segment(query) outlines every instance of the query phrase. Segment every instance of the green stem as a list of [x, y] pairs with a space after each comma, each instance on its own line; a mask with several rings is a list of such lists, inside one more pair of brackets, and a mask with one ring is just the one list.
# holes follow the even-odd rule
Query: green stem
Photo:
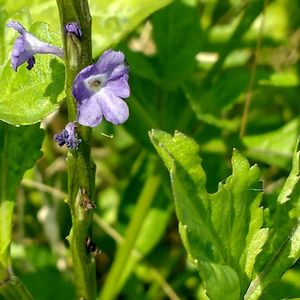
[[129, 225], [125, 236], [125, 240], [123, 244], [121, 244], [118, 250], [113, 264], [105, 282], [105, 284], [101, 292], [99, 299], [108, 300], [115, 299], [118, 294], [118, 283], [127, 261], [133, 249], [138, 235], [150, 206], [157, 192], [160, 182], [160, 178], [156, 176], [150, 176], [147, 180], [140, 195]]
[[[72, 228], [68, 238], [72, 255], [74, 274], [74, 280], [78, 299], [93, 300], [96, 296], [95, 263], [93, 258], [87, 249], [86, 243], [88, 238], [92, 219], [92, 211], [82, 207], [83, 196], [89, 198], [92, 202], [94, 198], [95, 166], [90, 156], [90, 149], [91, 129], [87, 127], [78, 125], [78, 134], [82, 141], [77, 151], [68, 151], [68, 202], [70, 206], [72, 221]], [[59, 9], [65, 57], [66, 75], [66, 91], [69, 121], [76, 121], [76, 103], [72, 94], [72, 87], [75, 76], [86, 66], [92, 64], [91, 37], [91, 19], [87, 0], [57, 0], [57, 4]], [[76, 22], [80, 25], [83, 36], [79, 39], [73, 35], [65, 35], [63, 26], [69, 22]]]

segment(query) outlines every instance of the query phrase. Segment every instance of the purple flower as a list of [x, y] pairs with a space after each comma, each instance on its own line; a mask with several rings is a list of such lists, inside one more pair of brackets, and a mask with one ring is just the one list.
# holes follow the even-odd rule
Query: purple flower
[[124, 54], [120, 51], [106, 50], [95, 64], [89, 66], [83, 69], [76, 77], [73, 84], [73, 94], [77, 102], [77, 121], [83, 125], [93, 127], [97, 126], [101, 121], [103, 116], [108, 121], [116, 125], [124, 123], [128, 119], [129, 113], [128, 107], [126, 103], [123, 99], [129, 97], [130, 93], [130, 89], [128, 83], [128, 68], [125, 62]]
[[80, 38], [82, 36], [82, 32], [80, 26], [77, 22], [70, 22], [68, 23], [64, 26], [64, 30], [66, 34], [73, 34], [78, 38]]
[[78, 145], [80, 144], [82, 140], [77, 138], [76, 129], [77, 126], [75, 122], [71, 122], [66, 125], [65, 129], [62, 130], [61, 133], [54, 135], [54, 140], [60, 145], [58, 146], [62, 146], [65, 144], [69, 149], [76, 150], [78, 149]]
[[38, 53], [43, 54], [53, 54], [63, 58], [64, 55], [62, 49], [51, 45], [40, 40], [32, 34], [27, 31], [19, 22], [11, 21], [6, 25], [16, 30], [20, 35], [16, 40], [14, 46], [11, 57], [12, 68], [16, 71], [20, 65], [27, 61], [28, 64], [27, 69], [30, 70], [34, 66], [35, 60], [34, 55]]

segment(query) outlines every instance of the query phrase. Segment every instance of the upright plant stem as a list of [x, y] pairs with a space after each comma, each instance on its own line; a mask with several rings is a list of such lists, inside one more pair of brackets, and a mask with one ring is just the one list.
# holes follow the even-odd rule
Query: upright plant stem
[[[72, 219], [72, 228], [68, 238], [72, 255], [74, 274], [74, 280], [76, 288], [77, 299], [91, 300], [96, 298], [95, 265], [94, 260], [92, 256], [89, 252], [86, 245], [92, 220], [92, 211], [82, 207], [83, 197], [88, 197], [92, 202], [94, 197], [94, 188], [95, 166], [90, 156], [90, 144], [91, 130], [90, 128], [78, 125], [78, 133], [82, 141], [77, 150], [68, 152], [68, 203], [70, 207]], [[87, 0], [56, 0], [59, 10], [65, 57], [66, 75], [66, 91], [69, 121], [76, 121], [76, 103], [72, 94], [72, 86], [75, 76], [86, 66], [92, 64], [91, 39], [91, 19]], [[74, 35], [67, 35], [64, 31], [64, 25], [70, 22], [76, 22], [80, 25], [83, 35], [79, 39]]]
[[98, 299], [101, 300], [112, 300], [116, 298], [119, 292], [119, 280], [121, 276], [127, 261], [131, 254], [134, 249], [134, 247], [137, 237], [145, 218], [151, 204], [156, 194], [159, 187], [160, 181], [159, 177], [153, 175], [147, 179], [139, 198], [126, 233], [124, 243], [121, 244], [117, 252], [116, 257], [110, 271], [108, 275], [104, 286]]

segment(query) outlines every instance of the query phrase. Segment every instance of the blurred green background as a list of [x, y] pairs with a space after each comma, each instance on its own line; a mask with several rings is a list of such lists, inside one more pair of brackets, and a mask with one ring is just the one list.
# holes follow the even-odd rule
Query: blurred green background
[[[95, 60], [106, 48], [113, 47], [124, 52], [130, 68], [131, 96], [128, 100], [130, 118], [124, 125], [116, 127], [104, 122], [93, 130], [92, 156], [97, 165], [96, 188], [96, 207], [93, 228], [93, 239], [102, 253], [96, 256], [98, 288], [102, 288], [117, 252], [118, 246], [123, 241], [128, 225], [137, 222], [138, 216], [133, 210], [146, 194], [150, 203], [138, 233], [132, 254], [123, 264], [115, 286], [119, 299], [206, 299], [198, 273], [189, 262], [179, 237], [168, 174], [149, 140], [148, 133], [153, 127], [173, 133], [176, 129], [195, 139], [200, 145], [200, 153], [207, 176], [207, 190], [212, 193], [230, 173], [230, 159], [233, 148], [238, 148], [252, 163], [258, 163], [262, 171], [266, 227], [272, 223], [272, 215], [277, 195], [290, 170], [292, 153], [299, 133], [299, 88], [300, 2], [296, 0], [173, 0], [148, 1], [128, 0], [91, 0], [90, 5], [93, 22], [93, 51]], [[66, 161], [66, 149], [58, 147], [53, 141], [53, 134], [60, 132], [67, 122], [66, 106], [64, 102], [60, 110], [41, 122], [47, 133], [43, 145], [43, 155], [34, 168], [26, 173], [17, 194], [14, 222], [14, 242], [11, 249], [15, 271], [31, 292], [35, 299], [74, 299], [71, 259], [66, 239], [71, 223], [68, 208], [64, 201], [67, 192]], [[2, 24], [8, 19], [21, 20], [28, 28], [33, 22], [40, 21], [49, 23], [51, 30], [59, 33], [59, 19], [55, 1], [27, 0], [0, 0]], [[300, 297], [300, 267], [298, 263], [279, 280], [270, 286], [261, 299], [288, 299]], [[7, 59], [1, 44], [0, 56], [2, 65]], [[6, 33], [2, 30], [0, 36]]]

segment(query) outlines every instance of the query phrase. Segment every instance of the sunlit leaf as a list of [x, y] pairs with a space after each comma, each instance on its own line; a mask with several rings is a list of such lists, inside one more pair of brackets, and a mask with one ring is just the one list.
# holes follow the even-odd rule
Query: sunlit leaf
[[298, 141], [293, 158], [293, 164], [291, 172], [277, 199], [277, 205], [276, 212], [274, 216], [274, 225], [270, 231], [270, 234], [263, 249], [256, 262], [255, 269], [257, 276], [251, 284], [244, 299], [257, 299], [265, 288], [273, 281], [278, 279], [300, 258], [300, 179], [300, 152], [299, 143]]
[[97, 54], [117, 43], [129, 33], [142, 21], [154, 12], [170, 3], [173, 0], [153, 0], [149, 1], [133, 0], [117, 0], [113, 1], [107, 0], [100, 1], [94, 0], [90, 0], [90, 6], [91, 14], [93, 18], [93, 52]]
[[250, 167], [248, 162], [239, 152], [235, 150], [232, 158], [233, 172], [232, 176], [228, 177], [225, 183], [220, 184], [217, 192], [213, 194], [206, 193], [206, 175], [201, 166], [201, 160], [198, 154], [199, 146], [191, 139], [178, 132], [173, 136], [161, 131], [153, 130], [150, 134], [151, 141], [170, 172], [176, 210], [179, 221], [179, 228], [182, 239], [191, 260], [196, 265], [203, 280], [208, 294], [211, 299], [240, 299], [249, 284], [255, 259], [265, 241], [267, 230], [261, 229], [262, 223], [262, 210], [259, 206], [261, 199], [261, 193], [258, 187], [260, 174], [257, 166]]
[[[36, 63], [32, 70], [27, 70], [25, 64], [20, 67], [16, 73], [12, 68], [10, 61], [8, 61], [1, 75], [0, 82], [1, 95], [0, 96], [0, 119], [8, 123], [16, 125], [37, 123], [44, 117], [58, 108], [58, 102], [63, 99], [64, 79], [65, 73], [62, 61], [51, 55], [36, 55]], [[58, 45], [60, 40], [59, 36], [49, 31], [48, 25], [44, 23], [35, 23], [32, 27], [32, 32], [41, 39], [54, 45]]]

